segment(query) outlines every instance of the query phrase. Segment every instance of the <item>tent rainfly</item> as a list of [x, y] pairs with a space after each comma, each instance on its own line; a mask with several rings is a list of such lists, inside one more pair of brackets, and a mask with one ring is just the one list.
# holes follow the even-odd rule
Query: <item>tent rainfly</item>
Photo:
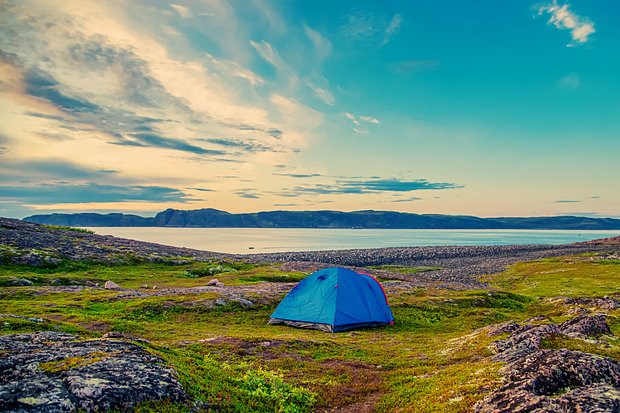
[[394, 319], [387, 301], [386, 295], [380, 283], [372, 276], [355, 272], [346, 268], [334, 267], [321, 270], [311, 274], [298, 283], [286, 296], [278, 306], [271, 316], [268, 324], [283, 324], [296, 327], [319, 329], [330, 332], [337, 332], [362, 327], [392, 325]]

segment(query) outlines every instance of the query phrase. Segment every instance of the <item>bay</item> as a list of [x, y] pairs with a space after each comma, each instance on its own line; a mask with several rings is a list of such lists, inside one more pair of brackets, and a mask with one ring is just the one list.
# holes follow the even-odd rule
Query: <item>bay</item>
[[93, 227], [89, 229], [98, 234], [107, 235], [187, 248], [236, 254], [344, 249], [417, 246], [461, 245], [558, 244], [577, 242], [620, 235], [620, 231], [527, 230], [445, 230], [423, 229], [318, 229], [276, 228], [176, 228], [154, 227]]

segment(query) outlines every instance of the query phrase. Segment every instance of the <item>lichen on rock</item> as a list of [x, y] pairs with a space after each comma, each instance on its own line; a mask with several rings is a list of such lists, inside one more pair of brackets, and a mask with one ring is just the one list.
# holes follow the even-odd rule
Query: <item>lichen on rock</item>
[[0, 347], [3, 351], [0, 361], [0, 411], [15, 412], [51, 412], [129, 410], [141, 402], [167, 400], [174, 402], [185, 402], [187, 397], [178, 381], [174, 370], [164, 365], [162, 360], [152, 355], [136, 344], [119, 340], [93, 340], [79, 341], [77, 337], [69, 334], [53, 332], [0, 336]]

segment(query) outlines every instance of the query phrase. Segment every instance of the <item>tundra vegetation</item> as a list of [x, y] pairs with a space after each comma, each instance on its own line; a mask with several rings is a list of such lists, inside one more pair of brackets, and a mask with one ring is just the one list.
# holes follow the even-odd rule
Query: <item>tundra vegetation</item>
[[[615, 254], [598, 252], [543, 259], [515, 264], [501, 273], [481, 276], [478, 283], [450, 289], [441, 284], [406, 282], [401, 275], [416, 276], [439, 268], [388, 266], [366, 269], [381, 276], [396, 321], [393, 326], [334, 333], [268, 325], [269, 316], [286, 293], [308, 273], [289, 269], [286, 264], [248, 262], [233, 258], [216, 258], [199, 262], [183, 256], [168, 263], [136, 262], [101, 263], [67, 260], [44, 266], [0, 264], [0, 335], [49, 331], [71, 333], [85, 340], [112, 334], [135, 343], [176, 370], [177, 377], [192, 402], [146, 401], [135, 406], [137, 412], [168, 412], [204, 410], [239, 412], [371, 411], [384, 412], [465, 412], [505, 383], [499, 369], [506, 364], [493, 357], [493, 342], [508, 337], [508, 332], [493, 336], [483, 333], [486, 326], [506, 322], [561, 323], [583, 313], [602, 311], [592, 303], [620, 300], [620, 261]], [[611, 332], [591, 340], [559, 335], [544, 336], [541, 348], [577, 350], [620, 360], [620, 304], [604, 309]], [[49, 374], [59, 374], [70, 369], [94, 364], [110, 355], [101, 352], [42, 363], [41, 369]], [[121, 288], [103, 288], [108, 280]], [[388, 276], [391, 270], [401, 276], [396, 280]]]

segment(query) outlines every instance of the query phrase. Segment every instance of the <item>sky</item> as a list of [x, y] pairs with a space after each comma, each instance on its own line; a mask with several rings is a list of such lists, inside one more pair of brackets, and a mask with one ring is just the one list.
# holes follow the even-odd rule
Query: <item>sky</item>
[[616, 0], [527, 1], [379, 0], [206, 0], [167, 2], [152, 0], [66, 0], [60, 1], [0, 0], [0, 216], [15, 217], [57, 212], [122, 212], [150, 216], [167, 208], [186, 209], [215, 208], [237, 213], [267, 210], [390, 210], [406, 212], [487, 216], [537, 216], [572, 215], [620, 218], [620, 24], [620, 3]]

